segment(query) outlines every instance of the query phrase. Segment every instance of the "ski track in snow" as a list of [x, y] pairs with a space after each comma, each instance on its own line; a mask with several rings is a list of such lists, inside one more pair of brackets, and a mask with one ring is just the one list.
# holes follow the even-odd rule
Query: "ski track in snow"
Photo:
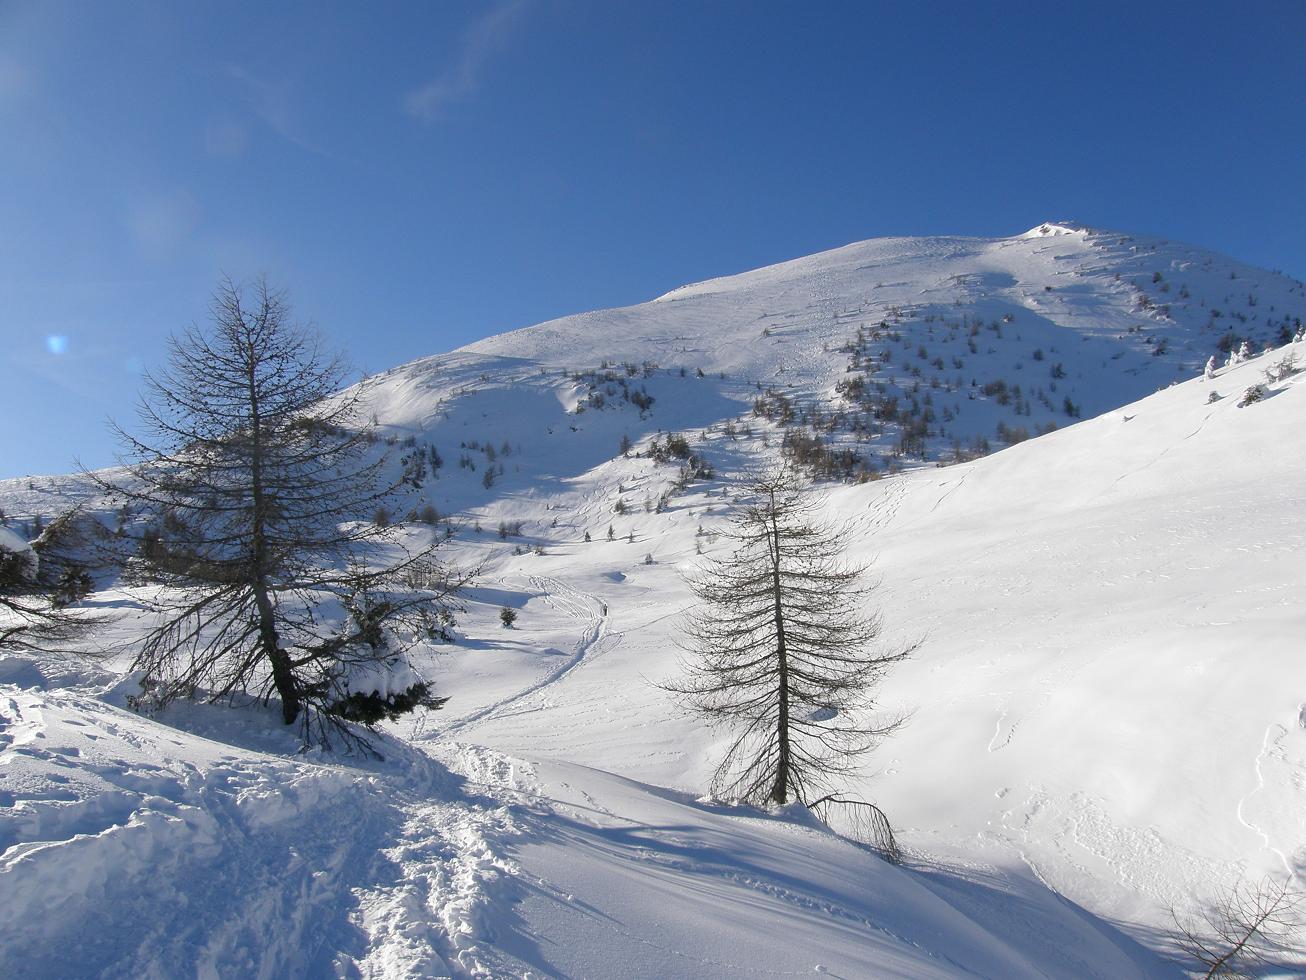
[[453, 723], [429, 737], [440, 739], [450, 738], [483, 721], [504, 716], [511, 709], [562, 680], [586, 661], [593, 651], [608, 652], [621, 642], [622, 633], [606, 633], [607, 609], [601, 601], [554, 578], [530, 576], [530, 583], [539, 592], [546, 602], [572, 618], [587, 621], [571, 656], [563, 663], [536, 682], [509, 696], [484, 707]]
[[1249, 800], [1264, 790], [1266, 785], [1263, 769], [1263, 761], [1272, 748], [1281, 740], [1288, 735], [1289, 729], [1280, 723], [1271, 723], [1265, 729], [1260, 748], [1253, 760], [1253, 770], [1257, 784], [1239, 799], [1235, 810], [1237, 818], [1240, 823], [1259, 837], [1264, 848], [1275, 855], [1284, 869], [1290, 877], [1295, 877], [1297, 872], [1286, 854], [1273, 844], [1268, 833], [1258, 825], [1249, 820], [1245, 814], [1245, 808]]
[[961, 474], [960, 478], [953, 484], [939, 497], [931, 508], [931, 513], [937, 511], [938, 507], [965, 484], [966, 480], [970, 474], [969, 469]]

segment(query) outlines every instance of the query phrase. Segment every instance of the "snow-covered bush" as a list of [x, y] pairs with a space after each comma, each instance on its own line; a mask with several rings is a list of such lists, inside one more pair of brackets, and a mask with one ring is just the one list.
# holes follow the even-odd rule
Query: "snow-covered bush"
[[374, 686], [364, 693], [365, 683], [356, 691], [351, 691], [333, 703], [329, 710], [339, 717], [371, 728], [383, 720], [393, 720], [420, 707], [439, 709], [449, 698], [434, 696], [428, 682], [417, 678], [413, 683], [405, 685]]
[[1250, 387], [1245, 390], [1242, 397], [1238, 403], [1238, 407], [1245, 407], [1249, 405], [1260, 401], [1265, 397], [1267, 393], [1264, 385], [1257, 384]]
[[419, 707], [438, 710], [449, 698], [435, 696], [429, 683], [413, 668], [388, 625], [399, 611], [392, 602], [360, 591], [348, 601], [349, 621], [336, 641], [336, 655], [322, 682], [329, 692], [325, 700], [328, 714], [370, 727], [385, 719], [392, 720]]
[[91, 575], [84, 567], [68, 564], [62, 569], [56, 582], [51, 597], [54, 604], [59, 607], [74, 605], [89, 595], [93, 588], [93, 581]]
[[8, 529], [0, 527], [0, 587], [25, 585], [35, 581], [39, 570], [38, 557], [26, 540]]
[[[0, 526], [0, 653], [12, 649], [49, 651], [66, 649], [63, 645], [83, 636], [101, 621], [101, 617], [70, 613], [64, 608], [83, 597], [90, 589], [89, 575], [82, 571], [73, 582], [52, 584], [43, 581], [41, 556], [37, 549], [13, 531]], [[66, 571], [69, 566], [61, 564], [53, 567]]]
[[1296, 354], [1290, 351], [1278, 362], [1265, 370], [1264, 374], [1268, 382], [1275, 383], [1297, 373], [1299, 369], [1296, 365]]

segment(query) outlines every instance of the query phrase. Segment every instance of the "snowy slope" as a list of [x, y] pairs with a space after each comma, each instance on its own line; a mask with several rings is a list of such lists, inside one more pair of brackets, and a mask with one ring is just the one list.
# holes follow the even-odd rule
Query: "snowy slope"
[[[1306, 374], [1267, 384], [1269, 398], [1240, 408], [1239, 398], [1285, 351], [1199, 378], [1201, 366], [1230, 328], [1258, 350], [1306, 311], [1302, 284], [1185, 245], [1051, 224], [1012, 239], [882, 239], [676, 290], [648, 304], [558, 320], [400, 367], [376, 379], [367, 397], [414, 477], [408, 500], [452, 516], [451, 560], [486, 563], [453, 647], [429, 648], [423, 667], [452, 699], [445, 709], [390, 733], [384, 763], [296, 754], [285, 732], [260, 711], [179, 706], [152, 720], [124, 710], [130, 679], [59, 660], [0, 662], [1, 973], [6, 975], [609, 976], [1167, 976], [1169, 907], [1188, 914], [1224, 883], [1306, 865], [1306, 671], [1298, 652], [1303, 629]], [[768, 389], [823, 417], [825, 436], [900, 474], [857, 485], [823, 484], [829, 514], [858, 525], [858, 557], [874, 558], [887, 643], [923, 642], [881, 689], [883, 709], [909, 714], [907, 726], [869, 758], [858, 790], [888, 811], [910, 855], [897, 869], [793, 813], [765, 814], [702, 799], [722, 738], [681, 712], [655, 684], [678, 672], [677, 613], [690, 602], [682, 571], [723, 544], [712, 530], [730, 514], [739, 469], [776, 455], [785, 427], [751, 412]], [[894, 456], [895, 423], [856, 432], [857, 408], [835, 386], [853, 375], [936, 409], [925, 460]], [[0, 484], [11, 531], [86, 496], [75, 479], [41, 478]], [[675, 490], [678, 468], [648, 457], [651, 439], [682, 430], [719, 475]], [[996, 424], [1062, 429], [972, 461], [938, 468], [955, 440], [997, 439]], [[128, 599], [108, 582], [94, 603], [123, 607]], [[499, 627], [502, 605], [518, 609], [517, 629]], [[990, 383], [1023, 388], [1003, 405]], [[520, 534], [495, 535], [499, 521], [522, 522]]]
[[[1256, 351], [1297, 331], [1306, 312], [1306, 285], [1179, 243], [1060, 225], [1043, 225], [1024, 235], [1005, 239], [878, 239], [673, 291], [647, 304], [572, 316], [490, 338], [453, 353], [414, 362], [381, 376], [372, 400], [378, 418], [399, 433], [420, 433], [447, 454], [465, 439], [499, 442], [509, 434], [525, 443], [530, 470], [537, 451], [556, 466], [584, 468], [607, 456], [624, 431], [634, 439], [661, 430], [702, 426], [748, 412], [757, 397], [771, 390], [828, 414], [854, 406], [836, 393], [836, 384], [861, 376], [870, 389], [898, 399], [903, 418], [913, 403], [928, 424], [928, 459], [947, 458], [952, 445], [987, 438], [999, 449], [998, 423], [1033, 432], [1094, 415], [1196, 374], [1223, 339], [1249, 340]], [[901, 418], [856, 439], [847, 419], [824, 433], [882, 467], [893, 454]], [[626, 389], [646, 389], [656, 400], [643, 414], [623, 400]], [[601, 409], [589, 408], [595, 390], [606, 399]]]
[[174, 712], [159, 724], [74, 692], [5, 688], [2, 695], [6, 807], [0, 964], [6, 976], [589, 976], [678, 977], [816, 974], [899, 977], [1092, 975], [1107, 977], [1155, 975], [1166, 967], [1110, 926], [1077, 911], [1031, 880], [994, 879], [934, 865], [914, 872], [896, 869], [793, 812], [776, 816], [711, 804], [572, 764], [533, 765], [481, 748], [444, 745], [441, 755], [467, 775], [465, 781], [399, 746], [387, 764], [294, 759], [271, 715], [220, 717], [225, 708]]
[[[1212, 382], [1195, 379], [1088, 422], [972, 463], [833, 492], [830, 510], [862, 527], [862, 555], [875, 558], [888, 643], [924, 640], [918, 655], [894, 672], [883, 687], [884, 705], [910, 714], [910, 723], [870, 759], [862, 791], [889, 811], [919, 855], [1007, 873], [1021, 868], [1086, 908], [1144, 932], [1169, 926], [1168, 906], [1188, 911], [1237, 878], [1299, 869], [1306, 860], [1306, 673], [1300, 654], [1306, 587], [1306, 521], [1299, 504], [1306, 454], [1299, 432], [1306, 405], [1306, 374], [1270, 386], [1271, 397], [1240, 409], [1238, 397], [1284, 355], [1280, 351], [1228, 371]], [[661, 785], [703, 787], [717, 754], [714, 740], [646, 683], [675, 673], [674, 610], [689, 602], [675, 566], [692, 559], [697, 526], [720, 499], [708, 488], [671, 513], [643, 519], [666, 562], [646, 567], [623, 541], [573, 545], [566, 554], [536, 559], [608, 609], [599, 637], [562, 676], [548, 675], [452, 733], [514, 752], [577, 760]], [[451, 690], [465, 681], [457, 661], [449, 667]]]

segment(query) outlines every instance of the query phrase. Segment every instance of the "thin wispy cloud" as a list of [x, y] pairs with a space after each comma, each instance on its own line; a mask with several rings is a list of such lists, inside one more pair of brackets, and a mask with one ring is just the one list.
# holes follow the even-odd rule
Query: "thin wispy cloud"
[[469, 26], [459, 41], [453, 60], [440, 75], [404, 96], [404, 108], [408, 113], [426, 122], [439, 121], [450, 106], [466, 101], [480, 89], [491, 62], [505, 47], [522, 22], [532, 0], [509, 0], [493, 9]]
[[333, 156], [304, 135], [296, 107], [296, 102], [292, 86], [286, 82], [271, 82], [255, 75], [247, 69], [238, 65], [227, 65], [224, 72], [241, 86], [246, 100], [253, 112], [278, 136], [312, 153], [324, 156]]

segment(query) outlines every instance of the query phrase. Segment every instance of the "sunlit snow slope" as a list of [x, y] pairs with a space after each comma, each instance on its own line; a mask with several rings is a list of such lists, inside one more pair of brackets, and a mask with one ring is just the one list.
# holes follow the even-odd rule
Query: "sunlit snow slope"
[[[874, 560], [888, 645], [921, 641], [919, 652], [884, 683], [882, 704], [909, 717], [902, 731], [870, 757], [861, 791], [892, 813], [916, 856], [1003, 877], [1027, 873], [1077, 903], [1143, 934], [1170, 925], [1169, 907], [1187, 911], [1240, 878], [1299, 871], [1306, 862], [1306, 666], [1299, 651], [1306, 628], [1306, 516], [1299, 503], [1306, 463], [1301, 424], [1306, 407], [1306, 374], [1269, 386], [1270, 398], [1239, 408], [1240, 396], [1288, 353], [1282, 349], [1205, 381], [1198, 378], [1068, 429], [974, 462], [831, 492], [829, 512], [859, 527], [858, 556]], [[565, 672], [485, 710], [465, 703], [475, 719], [452, 734], [510, 751], [586, 762], [655, 783], [689, 788], [705, 786], [717, 744], [648, 683], [677, 671], [672, 612], [690, 602], [677, 571], [692, 556], [698, 525], [711, 526], [722, 499], [711, 486], [685, 497], [670, 514], [639, 518], [666, 563], [645, 567], [626, 542], [578, 544], [502, 567], [555, 575], [607, 607], [603, 631]], [[552, 599], [537, 577], [524, 589], [547, 603]], [[451, 663], [450, 689], [457, 689], [466, 661]]]
[[[649, 303], [572, 316], [490, 338], [456, 352], [413, 362], [381, 376], [371, 401], [379, 419], [398, 434], [421, 433], [448, 454], [463, 440], [521, 440], [526, 453], [508, 472], [572, 476], [609, 457], [616, 440], [687, 426], [700, 427], [751, 410], [757, 398], [779, 394], [817, 416], [796, 419], [834, 444], [850, 446], [871, 468], [884, 469], [894, 459], [904, 427], [913, 421], [922, 427], [921, 451], [907, 456], [951, 460], [983, 439], [1000, 449], [999, 424], [1031, 434], [1100, 413], [1197, 373], [1218, 347], [1248, 341], [1255, 352], [1292, 337], [1306, 316], [1306, 285], [1181, 243], [1047, 223], [1013, 239], [877, 239], [750, 272], [679, 288]], [[640, 389], [655, 398], [650, 412], [638, 412], [627, 397]], [[865, 388], [861, 401], [835, 389], [852, 382]]]

